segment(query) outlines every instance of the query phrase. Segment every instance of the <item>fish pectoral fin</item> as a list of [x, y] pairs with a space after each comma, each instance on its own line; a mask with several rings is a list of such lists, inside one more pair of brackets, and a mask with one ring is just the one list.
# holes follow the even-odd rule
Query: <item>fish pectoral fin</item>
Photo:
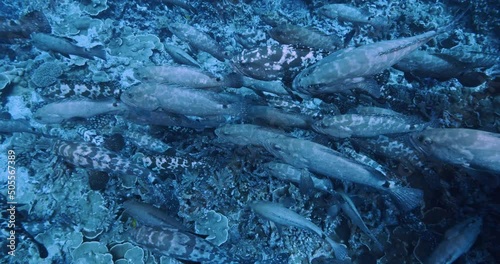
[[314, 184], [311, 174], [308, 170], [304, 168], [301, 171], [299, 186], [299, 191], [303, 194], [307, 196], [309, 196], [313, 194], [314, 188]]
[[322, 235], [322, 236], [331, 246], [335, 256], [337, 259], [344, 260], [348, 258], [349, 258], [347, 248], [347, 246], [343, 244], [336, 242], [329, 237], [325, 234]]
[[362, 90], [366, 92], [375, 98], [380, 98], [381, 96], [380, 86], [373, 78], [370, 78], [366, 79], [362, 80], [364, 81], [359, 82], [357, 87]]
[[350, 127], [346, 126], [340, 126], [338, 130], [338, 137], [344, 138], [351, 137], [353, 133], [353, 131]]
[[72, 44], [77, 44], [77, 41], [75, 39], [68, 37], [63, 37], [65, 36], [61, 37], [60, 38], [71, 43]]
[[407, 212], [412, 210], [422, 204], [423, 200], [423, 191], [419, 189], [403, 187], [394, 187], [386, 189], [394, 200], [394, 201], [402, 211]]

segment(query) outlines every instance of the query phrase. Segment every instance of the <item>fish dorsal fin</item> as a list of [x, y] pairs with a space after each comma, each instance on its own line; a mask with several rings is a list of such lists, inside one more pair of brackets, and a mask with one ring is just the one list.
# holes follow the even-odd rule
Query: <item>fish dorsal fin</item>
[[433, 55], [444, 60], [449, 63], [458, 67], [464, 68], [465, 69], [467, 67], [468, 63], [460, 61], [460, 60], [453, 55], [444, 53], [432, 53], [432, 55]]

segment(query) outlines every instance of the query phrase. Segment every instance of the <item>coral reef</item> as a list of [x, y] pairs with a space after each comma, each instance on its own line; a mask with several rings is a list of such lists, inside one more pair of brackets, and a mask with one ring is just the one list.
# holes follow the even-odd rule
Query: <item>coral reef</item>
[[[99, 45], [105, 46], [106, 59], [67, 58], [37, 51], [30, 38], [3, 41], [12, 34], [0, 35], [2, 50], [8, 56], [0, 57], [0, 86], [2, 121], [23, 120], [34, 128], [28, 133], [15, 133], [2, 126], [0, 164], [7, 164], [7, 150], [14, 149], [16, 153], [17, 197], [20, 228], [16, 259], [0, 255], [0, 261], [10, 263], [180, 263], [175, 259], [139, 245], [129, 234], [139, 223], [122, 216], [122, 202], [129, 199], [140, 199], [182, 223], [188, 236], [197, 234], [219, 250], [252, 263], [334, 263], [333, 252], [326, 242], [296, 228], [281, 228], [256, 216], [247, 206], [255, 201], [271, 201], [291, 209], [321, 228], [328, 237], [346, 245], [353, 263], [423, 263], [441, 241], [446, 230], [470, 216], [481, 215], [484, 221], [478, 240], [458, 262], [493, 263], [498, 257], [498, 221], [494, 200], [499, 184], [488, 172], [445, 163], [426, 155], [419, 154], [406, 133], [381, 138], [330, 138], [314, 131], [311, 125], [327, 116], [352, 114], [358, 107], [376, 107], [398, 113], [413, 124], [439, 128], [465, 128], [500, 133], [499, 42], [498, 3], [490, 0], [474, 1], [453, 0], [433, 1], [340, 1], [359, 10], [368, 23], [323, 16], [318, 10], [332, 1], [264, 1], [109, 1], [105, 0], [17, 1], [0, 4], [9, 20], [17, 18], [26, 10], [43, 10], [52, 26], [51, 34], [60, 38], [69, 37], [84, 50]], [[372, 77], [382, 95], [378, 99], [358, 90], [307, 97], [293, 89], [293, 78], [305, 67], [311, 53], [297, 54], [304, 42], [295, 40], [289, 57], [276, 55], [283, 47], [269, 33], [282, 25], [293, 25], [292, 29], [335, 36], [342, 40], [339, 48], [349, 49], [373, 43], [410, 37], [450, 25], [449, 29], [422, 45], [419, 50], [457, 67], [460, 71], [443, 81], [440, 75], [424, 76], [389, 67]], [[214, 130], [223, 124], [258, 124], [288, 136], [313, 142], [349, 157], [349, 161], [370, 159], [378, 171], [387, 176], [384, 188], [395, 183], [424, 191], [422, 206], [403, 214], [386, 193], [316, 173], [300, 173], [306, 166], [297, 169], [300, 178], [272, 177], [264, 165], [275, 161], [304, 165], [299, 148], [287, 157], [280, 145], [267, 140], [259, 146], [238, 144], [245, 138], [235, 138], [235, 144], [224, 143]], [[244, 76], [243, 87], [236, 89], [221, 85], [215, 88], [175, 87], [176, 92], [197, 91], [183, 99], [201, 103], [185, 103], [172, 114], [165, 111], [178, 102], [178, 97], [168, 97], [169, 85], [138, 78], [138, 73], [147, 67], [174, 65], [177, 61], [165, 50], [173, 47], [210, 77], [249, 75], [250, 70], [234, 62], [251, 51], [257, 78], [271, 77], [262, 68], [279, 73], [271, 83]], [[76, 102], [81, 99], [72, 96], [42, 97], [47, 88], [68, 83], [104, 88], [112, 82], [115, 89], [104, 98], [124, 108], [115, 115], [70, 118], [56, 124], [40, 124], [32, 114], [50, 101]], [[179, 38], [170, 27], [174, 23], [189, 25], [224, 49], [218, 59], [191, 45], [196, 40]], [[334, 192], [339, 190], [348, 194], [367, 227], [385, 248], [378, 253], [371, 240], [340, 209], [341, 200]], [[124, 103], [133, 90], [145, 89], [158, 85], [141, 106]], [[64, 156], [64, 144], [56, 157], [55, 140], [89, 146], [89, 152], [81, 153], [66, 144], [68, 156]], [[196, 107], [204, 114], [209, 103], [221, 114], [198, 117], [185, 112]], [[324, 182], [326, 192], [316, 192], [310, 182], [318, 177]], [[307, 116], [300, 127], [291, 126], [287, 117]], [[15, 30], [26, 20], [18, 19], [13, 23], [2, 24], [2, 29]], [[153, 98], [161, 95], [164, 103], [159, 109], [151, 109]], [[118, 169], [132, 164], [136, 166], [130, 171], [109, 170], [110, 159]], [[256, 109], [270, 109], [270, 114], [252, 118]], [[329, 50], [314, 50], [318, 60], [331, 54]], [[215, 100], [193, 101], [198, 94], [214, 96]], [[294, 58], [293, 68], [282, 68], [284, 60]], [[270, 61], [262, 57], [263, 51], [275, 55]], [[459, 60], [454, 52], [456, 48], [465, 50]], [[383, 27], [373, 24], [375, 20], [388, 21]], [[42, 256], [39, 243], [47, 249], [48, 256]], [[476, 63], [489, 58], [494, 60], [476, 67]], [[89, 159], [103, 153], [109, 154], [104, 158]], [[94, 102], [103, 98], [82, 96]], [[237, 114], [226, 112], [235, 105]], [[138, 180], [137, 171], [148, 175]], [[2, 237], [9, 231], [2, 226]], [[95, 109], [76, 109], [88, 113]]]
[[38, 87], [43, 88], [55, 83], [58, 79], [63, 73], [63, 68], [61, 64], [57, 62], [46, 62], [42, 64], [37, 68], [36, 68], [31, 76], [31, 81]]

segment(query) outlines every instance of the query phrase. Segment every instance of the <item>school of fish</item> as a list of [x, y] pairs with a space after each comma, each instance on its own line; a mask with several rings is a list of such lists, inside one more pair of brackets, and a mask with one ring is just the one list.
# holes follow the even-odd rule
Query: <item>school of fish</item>
[[[143, 63], [125, 62], [112, 52], [112, 43], [125, 43], [118, 31], [108, 32], [109, 40], [95, 37], [87, 44], [82, 36], [63, 36], [57, 32], [55, 14], [46, 15], [41, 11], [26, 12], [17, 20], [0, 22], [0, 45], [23, 43], [38, 60], [61, 61], [70, 67], [53, 84], [35, 89], [28, 119], [14, 118], [7, 114], [0, 116], [0, 133], [7, 135], [30, 134], [37, 139], [32, 152], [40, 150], [54, 156], [71, 176], [81, 170], [109, 175], [115, 194], [103, 188], [105, 196], [120, 214], [115, 227], [104, 238], [130, 242], [149, 252], [147, 256], [167, 257], [190, 263], [366, 263], [451, 263], [474, 250], [482, 250], [475, 240], [488, 240], [482, 230], [497, 226], [488, 204], [500, 186], [500, 103], [494, 68], [499, 66], [499, 55], [467, 48], [465, 43], [458, 43], [452, 48], [438, 48], [469, 16], [468, 12], [447, 11], [447, 19], [437, 26], [399, 34], [402, 22], [365, 4], [325, 4], [320, 1], [300, 1], [305, 17], [260, 5], [265, 1], [199, 1], [163, 0], [156, 3], [137, 3], [138, 10], [157, 13], [167, 10], [172, 16], [153, 21], [154, 30], [140, 33], [157, 35], [161, 48]], [[484, 100], [489, 97], [498, 108], [490, 114], [496, 121], [496, 126], [451, 125], [454, 119], [477, 118], [480, 114], [454, 113], [451, 107], [441, 112], [414, 94], [433, 94], [432, 83], [449, 92], [460, 90], [463, 96], [455, 102], [474, 102], [478, 108], [485, 107]], [[225, 241], [220, 247], [192, 229], [197, 218], [211, 208], [230, 218]], [[227, 30], [226, 26], [236, 15], [247, 16], [248, 29], [236, 23]], [[402, 94], [413, 93], [412, 101], [399, 102], [396, 85]], [[134, 8], [124, 3], [122, 11], [105, 15], [127, 18], [126, 10]], [[107, 71], [104, 76], [121, 76], [98, 81], [98, 71]], [[281, 225], [311, 231], [315, 236], [291, 228], [282, 230]], [[40, 248], [41, 242], [32, 234], [32, 241]], [[87, 75], [77, 76], [82, 68], [87, 68]], [[472, 197], [460, 196], [465, 189]], [[438, 221], [439, 212], [448, 212]], [[482, 198], [473, 197], [483, 191]]]

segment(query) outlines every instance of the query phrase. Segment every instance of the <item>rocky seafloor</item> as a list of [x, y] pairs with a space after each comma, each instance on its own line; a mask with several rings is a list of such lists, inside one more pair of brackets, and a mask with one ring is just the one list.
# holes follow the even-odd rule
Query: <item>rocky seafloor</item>
[[[387, 19], [389, 25], [381, 29], [368, 24], [324, 18], [316, 10], [332, 1], [193, 1], [185, 1], [191, 8], [186, 9], [167, 1], [149, 1], [66, 0], [62, 1], [2, 1], [0, 9], [5, 20], [13, 20], [32, 10], [42, 11], [50, 23], [53, 36], [72, 38], [80, 47], [104, 46], [107, 54], [106, 60], [54, 54], [37, 49], [28, 38], [0, 44], [1, 120], [28, 120], [31, 127], [44, 133], [12, 133], [2, 130], [0, 164], [8, 164], [9, 149], [15, 151], [16, 181], [16, 256], [9, 256], [7, 196], [7, 186], [2, 191], [1, 263], [179, 263], [176, 259], [142, 247], [127, 236], [126, 230], [141, 223], [123, 213], [123, 202], [131, 199], [147, 201], [178, 220], [188, 229], [233, 255], [252, 259], [259, 263], [334, 263], [332, 250], [320, 236], [303, 229], [275, 225], [258, 216], [248, 207], [254, 201], [270, 201], [279, 203], [305, 217], [346, 246], [353, 263], [422, 263], [437, 246], [448, 229], [472, 216], [481, 216], [483, 222], [480, 234], [471, 249], [453, 263], [496, 263], [500, 256], [498, 223], [500, 218], [497, 176], [469, 170], [430, 158], [420, 157], [425, 169], [397, 156], [385, 156], [370, 148], [369, 143], [348, 138], [334, 139], [305, 128], [277, 127], [288, 135], [313, 141], [344, 153], [352, 149], [377, 161], [392, 178], [424, 192], [424, 204], [410, 212], [401, 213], [386, 194], [352, 183], [333, 181], [333, 187], [349, 195], [367, 226], [384, 247], [383, 252], [373, 252], [373, 241], [340, 212], [338, 196], [323, 192], [304, 192], [301, 185], [271, 177], [263, 164], [277, 160], [264, 147], [232, 145], [219, 139], [214, 132], [215, 127], [228, 123], [262, 123], [242, 117], [226, 117], [216, 125], [162, 126], [140, 122], [133, 123], [124, 115], [107, 115], [73, 119], [49, 125], [38, 123], [33, 114], [44, 105], [62, 98], [48, 99], [42, 95], [48, 88], [67, 82], [109, 87], [108, 97], [112, 98], [142, 81], [133, 74], [143, 68], [156, 65], [176, 65], [165, 47], [173, 44], [192, 55], [203, 70], [219, 78], [234, 72], [235, 67], [189, 45], [170, 31], [169, 25], [175, 22], [188, 24], [209, 35], [225, 48], [227, 56], [234, 59], [245, 49], [279, 44], [267, 34], [273, 26], [265, 21], [274, 20], [316, 29], [342, 38], [354, 33], [345, 46], [354, 47], [379, 41], [413, 36], [444, 26], [465, 11], [452, 30], [439, 35], [422, 46], [424, 51], [436, 51], [461, 46], [498, 59], [500, 26], [499, 4], [493, 1], [338, 1], [364, 10], [370, 14]], [[468, 128], [500, 133], [500, 79], [497, 59], [494, 66], [478, 70], [483, 80], [472, 87], [465, 86], [455, 78], [443, 81], [432, 78], [413, 77], [391, 67], [376, 77], [382, 94], [379, 99], [358, 91], [329, 95], [309, 101], [295, 101], [287, 94], [265, 96], [293, 104], [289, 112], [314, 113], [311, 118], [318, 118], [327, 113], [344, 113], [359, 106], [375, 106], [393, 110], [440, 128]], [[133, 162], [144, 163], [166, 183], [170, 199], [157, 202], [135, 176], [116, 172], [103, 172], [76, 165], [48, 150], [47, 139], [85, 142], [103, 147]], [[219, 87], [218, 92], [249, 98], [248, 102], [260, 101], [261, 94], [248, 88]], [[162, 157], [173, 162], [161, 168], [155, 165]], [[427, 168], [434, 171], [438, 179], [426, 176]], [[146, 141], [138, 141], [133, 132], [143, 135]]]

